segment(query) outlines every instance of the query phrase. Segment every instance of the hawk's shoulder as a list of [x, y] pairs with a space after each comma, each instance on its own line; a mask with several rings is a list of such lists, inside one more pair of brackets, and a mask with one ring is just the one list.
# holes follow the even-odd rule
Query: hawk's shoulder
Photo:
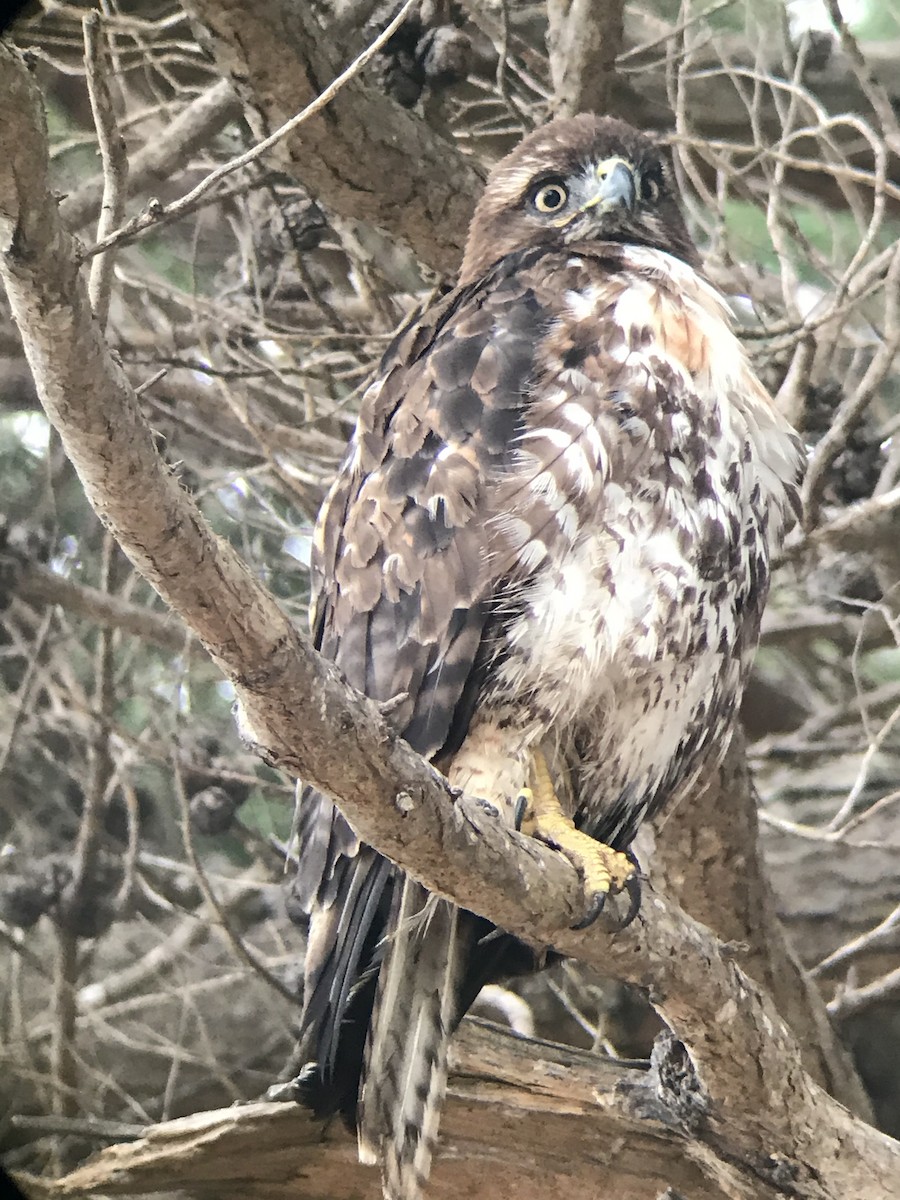
[[536, 258], [532, 252], [499, 264], [482, 281], [452, 291], [406, 325], [386, 352], [376, 378], [365, 394], [353, 440], [318, 521], [312, 560], [314, 587], [313, 627], [319, 649], [338, 663], [352, 685], [382, 701], [404, 693], [409, 697], [398, 711], [398, 726], [421, 753], [434, 754], [444, 748], [475, 663], [495, 581], [483, 551], [484, 531], [492, 516], [490, 482], [502, 470], [521, 431], [523, 399], [535, 370], [535, 354], [552, 314], [528, 276]]

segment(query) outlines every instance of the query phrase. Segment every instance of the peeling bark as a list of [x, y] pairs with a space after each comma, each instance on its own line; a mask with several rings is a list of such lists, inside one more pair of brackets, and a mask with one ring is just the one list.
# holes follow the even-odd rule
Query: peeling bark
[[[454, 1042], [452, 1072], [439, 1150], [428, 1189], [433, 1200], [484, 1195], [500, 1200], [539, 1196], [544, 1200], [592, 1200], [607, 1194], [621, 1200], [654, 1200], [669, 1187], [691, 1200], [720, 1200], [724, 1194], [746, 1200], [769, 1200], [797, 1193], [788, 1182], [797, 1164], [764, 1154], [749, 1172], [708, 1149], [691, 1133], [691, 1121], [703, 1119], [682, 1102], [682, 1119], [675, 1118], [665, 1095], [676, 1074], [660, 1061], [647, 1070], [550, 1043], [528, 1042], [483, 1023], [467, 1019]], [[357, 1162], [354, 1141], [337, 1123], [324, 1130], [303, 1108], [290, 1104], [259, 1103], [201, 1114], [151, 1127], [139, 1141], [112, 1146], [57, 1183], [52, 1196], [138, 1195], [175, 1188], [197, 1197], [285, 1200], [298, 1196], [346, 1200], [377, 1191], [377, 1174]], [[875, 1175], [868, 1175], [868, 1200], [896, 1195], [897, 1191], [878, 1192]]]

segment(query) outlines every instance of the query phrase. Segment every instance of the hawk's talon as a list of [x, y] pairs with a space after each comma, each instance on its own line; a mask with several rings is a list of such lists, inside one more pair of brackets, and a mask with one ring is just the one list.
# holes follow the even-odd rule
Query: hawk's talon
[[574, 928], [583, 929], [595, 921], [602, 911], [608, 894], [627, 890], [630, 902], [628, 913], [622, 928], [634, 919], [640, 899], [640, 891], [633, 886], [637, 865], [634, 857], [616, 850], [576, 828], [573, 821], [564, 811], [556, 794], [546, 759], [541, 750], [532, 752], [531, 770], [532, 788], [524, 788], [517, 799], [516, 812], [518, 816], [519, 801], [525, 800], [525, 811], [521, 824], [521, 830], [561, 851], [578, 871], [583, 880], [588, 901], [585, 915]]
[[514, 828], [516, 832], [521, 832], [526, 813], [533, 799], [533, 796], [530, 788], [524, 788], [516, 798], [514, 808]]
[[[620, 926], [621, 930], [630, 925], [639, 912], [641, 903], [641, 874], [635, 873], [626, 882], [625, 887], [629, 900], [629, 906], [625, 917]], [[628, 857], [637, 864], [632, 854], [629, 852]]]
[[488, 817], [496, 818], [500, 816], [500, 810], [496, 805], [489, 801], [479, 797], [475, 797], [475, 802], [485, 813]]
[[603, 911], [607, 900], [608, 892], [599, 891], [594, 893], [590, 900], [585, 914], [582, 919], [570, 927], [574, 931], [578, 931], [587, 928], [597, 920]]

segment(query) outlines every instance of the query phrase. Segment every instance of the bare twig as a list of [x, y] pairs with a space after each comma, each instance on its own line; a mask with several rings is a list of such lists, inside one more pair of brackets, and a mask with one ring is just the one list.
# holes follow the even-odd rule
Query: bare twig
[[75, 1050], [76, 1017], [75, 994], [78, 971], [76, 937], [66, 928], [58, 925], [56, 929], [55, 952], [53, 968], [53, 1022], [50, 1055], [50, 1070], [53, 1112], [57, 1115], [70, 1118], [77, 1116], [78, 1066]]
[[818, 977], [832, 971], [865, 953], [870, 953], [882, 947], [896, 945], [900, 928], [900, 906], [897, 906], [888, 916], [872, 929], [846, 943], [824, 958], [809, 970]]
[[900, 504], [900, 487], [895, 487], [889, 491], [849, 506], [830, 520], [814, 529], [802, 541], [798, 540], [791, 548], [791, 555], [799, 553], [808, 546], [832, 545], [855, 550], [866, 549], [875, 551], [886, 538], [896, 539], [897, 521], [896, 512]]
[[[121, 222], [124, 214], [128, 172], [128, 160], [124, 142], [118, 128], [113, 100], [107, 79], [108, 57], [100, 13], [90, 12], [83, 17], [86, 77], [97, 136], [103, 174], [103, 193], [97, 235], [98, 241], [103, 241]], [[92, 307], [101, 326], [105, 326], [109, 309], [110, 291], [114, 267], [114, 254], [108, 253], [95, 259], [91, 265], [89, 291]]]
[[838, 33], [843, 48], [848, 58], [860, 87], [881, 122], [884, 137], [895, 154], [900, 154], [900, 128], [890, 98], [885, 89], [874, 77], [870, 67], [857, 41], [843, 17], [837, 0], [825, 0], [830, 19]]
[[[115, 703], [111, 636], [108, 629], [100, 628], [94, 658], [92, 710], [100, 719], [92, 736], [88, 760], [88, 773], [83, 785], [83, 803], [74, 855], [72, 877], [63, 897], [62, 920], [66, 922], [67, 915], [72, 913], [76, 925], [82, 924], [79, 912], [86, 903], [88, 890], [95, 874], [101, 845], [102, 822], [106, 807], [106, 791], [113, 769], [104, 723], [110, 719]], [[101, 569], [101, 584], [104, 591], [108, 590], [111, 579], [111, 562], [115, 544], [111, 534], [107, 532], [104, 536]]]
[[131, 241], [159, 222], [163, 216], [172, 221], [190, 210], [211, 191], [223, 178], [255, 162], [265, 153], [326, 107], [345, 84], [359, 74], [366, 65], [381, 49], [406, 19], [416, 0], [405, 0], [403, 6], [378, 37], [305, 108], [247, 151], [216, 168], [187, 193], [169, 205], [155, 203], [125, 226], [100, 239], [82, 254], [82, 260], [86, 260], [121, 243]]
[[[240, 104], [229, 81], [221, 80], [196, 97], [165, 128], [164, 135], [149, 137], [131, 158], [127, 184], [130, 193], [168, 179], [178, 167], [185, 163], [196, 149], [207, 145], [211, 138], [239, 114]], [[100, 207], [104, 182], [102, 178], [85, 184], [61, 201], [60, 208], [63, 219], [74, 232], [89, 222]]]
[[17, 730], [27, 711], [27, 707], [40, 667], [41, 656], [53, 622], [52, 613], [48, 613], [42, 618], [40, 626], [33, 640], [29, 655], [28, 667], [19, 686], [14, 700], [8, 711], [7, 724], [4, 730], [3, 743], [0, 747], [0, 772], [2, 772], [14, 746]]
[[835, 997], [828, 1005], [829, 1012], [835, 1019], [844, 1020], [859, 1013], [870, 1006], [890, 1000], [900, 991], [900, 966], [868, 984], [857, 988], [848, 988]]
[[247, 966], [273, 990], [294, 1005], [299, 1002], [295, 992], [274, 975], [247, 945], [234, 929], [225, 908], [213, 890], [195, 847], [191, 825], [190, 805], [184, 786], [181, 764], [176, 754], [172, 760], [173, 772], [179, 804], [182, 843], [188, 860], [196, 877], [198, 885], [226, 940], [238, 959]]
[[76, 1135], [100, 1142], [126, 1141], [144, 1136], [148, 1126], [120, 1121], [101, 1120], [92, 1118], [53, 1116], [15, 1115], [11, 1118], [13, 1127], [19, 1129], [40, 1134], [57, 1133], [69, 1136]]
[[900, 246], [895, 244], [885, 281], [885, 308], [882, 340], [858, 387], [842, 402], [828, 431], [819, 442], [812, 457], [802, 491], [805, 528], [814, 529], [818, 522], [819, 507], [826, 472], [846, 443], [847, 436], [860, 419], [894, 362], [900, 345]]
[[42, 565], [29, 563], [23, 566], [16, 578], [15, 594], [28, 603], [44, 605], [59, 605], [74, 614], [146, 640], [176, 654], [183, 652], [191, 637], [171, 613], [161, 613], [140, 605], [127, 603], [119, 597], [71, 580]]

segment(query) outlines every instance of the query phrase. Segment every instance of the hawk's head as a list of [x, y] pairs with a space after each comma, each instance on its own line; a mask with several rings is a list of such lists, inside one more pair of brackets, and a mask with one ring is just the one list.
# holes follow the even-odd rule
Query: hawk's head
[[660, 248], [696, 266], [698, 256], [678, 205], [668, 159], [658, 144], [626, 123], [612, 118], [583, 114], [570, 118], [560, 118], [533, 132], [493, 169], [473, 217], [459, 282], [473, 282], [491, 265], [511, 252], [537, 246], [564, 246], [577, 241], [608, 240]]

